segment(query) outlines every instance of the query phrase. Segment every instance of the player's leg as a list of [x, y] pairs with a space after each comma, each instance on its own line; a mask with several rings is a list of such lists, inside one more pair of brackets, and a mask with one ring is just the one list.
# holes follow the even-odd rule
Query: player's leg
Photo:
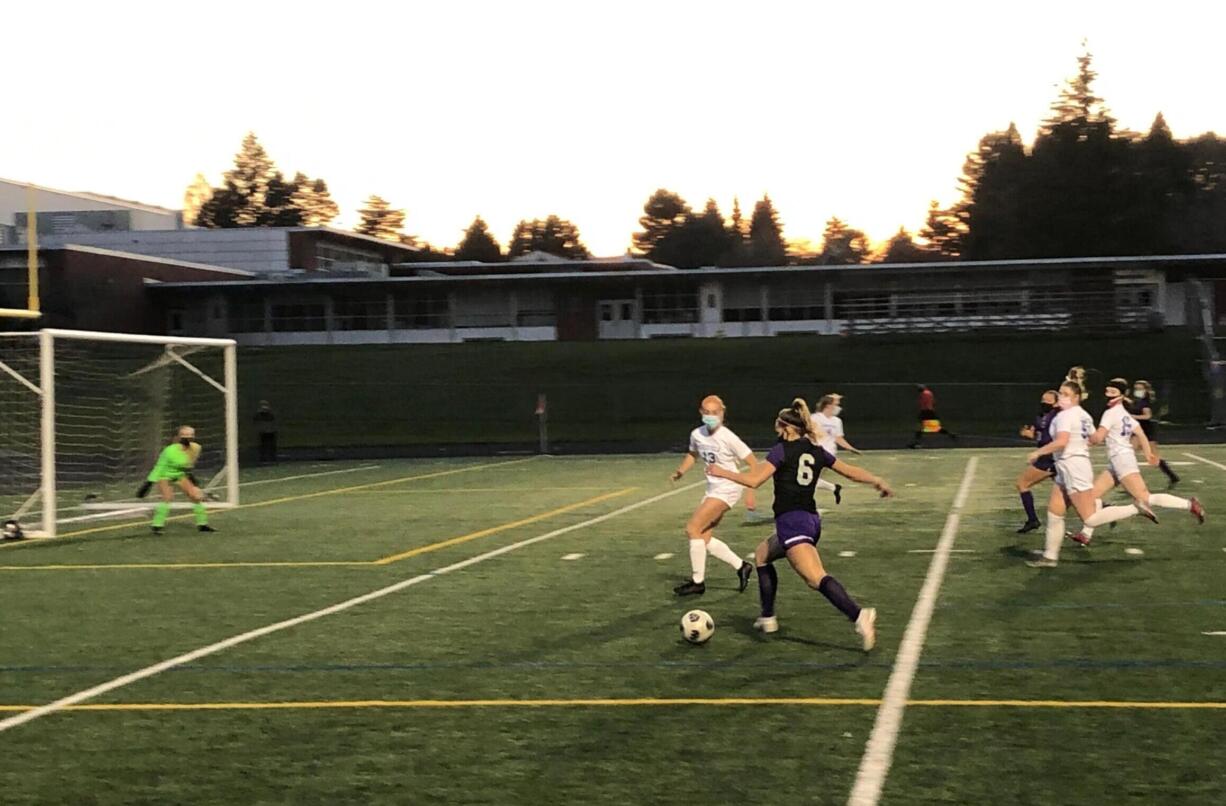
[[1169, 484], [1168, 489], [1175, 486], [1180, 480], [1179, 476], [1172, 470], [1166, 461], [1162, 459], [1158, 451], [1158, 447], [1157, 443], [1151, 440], [1150, 442], [1151, 448], [1154, 454], [1159, 457], [1158, 466], [1161, 471], [1168, 479]]
[[203, 502], [206, 495], [189, 478], [185, 477], [177, 482], [183, 491], [193, 503], [193, 515], [198, 530], [202, 532], [211, 532], [215, 531], [208, 523], [207, 509]]
[[729, 565], [738, 575], [738, 592], [743, 592], [747, 587], [753, 572], [754, 565], [743, 559], [725, 543], [714, 535], [714, 530], [722, 521], [725, 514], [735, 505], [735, 501], [725, 497], [722, 502], [727, 506], [717, 517], [704, 534], [707, 553]]
[[819, 478], [816, 483], [816, 489], [827, 491], [832, 493], [835, 499], [836, 505], [841, 503], [842, 489], [842, 485]]
[[[1114, 471], [1104, 470], [1098, 476], [1091, 491], [1093, 496], [1096, 514], [1104, 509], [1103, 497], [1118, 484]], [[1071, 536], [1071, 539], [1083, 545], [1088, 545], [1092, 539], [1096, 526], [1101, 524], [1097, 521], [1091, 523], [1087, 521], [1083, 521], [1082, 527], [1077, 534]], [[1113, 524], [1114, 520], [1106, 520], [1101, 523]]]
[[[692, 595], [705, 593], [705, 581], [706, 559], [709, 552], [709, 542], [712, 538], [712, 531], [730, 508], [728, 503], [718, 498], [704, 497], [685, 526], [686, 534], [691, 565], [691, 579], [673, 589], [677, 595]], [[727, 548], [721, 541], [718, 545]]]
[[166, 524], [170, 510], [170, 505], [173, 499], [173, 488], [169, 480], [161, 479], [155, 482], [159, 493], [159, 502], [155, 505], [151, 526], [153, 533], [160, 534]]
[[754, 627], [766, 633], [772, 633], [778, 631], [778, 622], [775, 612], [775, 602], [778, 584], [778, 577], [774, 561], [784, 558], [785, 554], [775, 533], [756, 547], [754, 556], [760, 595], [761, 613], [754, 623]]
[[1185, 498], [1165, 493], [1150, 493], [1140, 473], [1136, 472], [1122, 479], [1121, 483], [1137, 503], [1138, 509], [1143, 505], [1187, 511], [1200, 523], [1204, 522], [1204, 508], [1195, 497]]
[[854, 624], [858, 633], [862, 636], [865, 651], [871, 650], [875, 642], [875, 623], [876, 613], [874, 608], [861, 608], [847, 592], [838, 580], [825, 571], [815, 544], [806, 540], [798, 540], [786, 548], [788, 561], [810, 588], [819, 592]]
[[1038, 518], [1034, 503], [1034, 498], [1031, 490], [1050, 475], [1048, 471], [1037, 468], [1032, 465], [1027, 465], [1026, 469], [1017, 478], [1015, 485], [1027, 517], [1026, 523], [1018, 531], [1019, 535], [1035, 530], [1042, 525]]
[[1053, 567], [1057, 564], [1062, 541], [1064, 537], [1065, 519], [1068, 503], [1062, 480], [1058, 478], [1053, 486], [1048, 504], [1044, 548], [1042, 557], [1026, 563], [1032, 567]]

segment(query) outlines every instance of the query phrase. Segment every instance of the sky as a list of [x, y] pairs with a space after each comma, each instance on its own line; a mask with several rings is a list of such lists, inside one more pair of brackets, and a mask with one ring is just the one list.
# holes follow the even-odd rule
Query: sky
[[790, 240], [819, 242], [826, 220], [835, 215], [881, 242], [902, 226], [918, 231], [931, 199], [952, 203], [963, 161], [981, 137], [1014, 121], [1028, 144], [1087, 40], [1099, 76], [1098, 89], [1121, 126], [1144, 132], [1160, 110], [1178, 138], [1226, 128], [1219, 81], [1226, 73], [1226, 48], [1220, 47], [1226, 4], [1211, 2], [1061, 2], [997, 3], [672, 1], [365, 2], [82, 2], [7, 5], [0, 17], [6, 69], [0, 87], [0, 176], [62, 189], [94, 191], [178, 209], [197, 171], [217, 185], [247, 131], [254, 131], [281, 170], [325, 178], [343, 212], [335, 225], [353, 227], [363, 199], [377, 193], [407, 212], [406, 230], [437, 246], [454, 246], [477, 213], [505, 246], [516, 221], [555, 213], [576, 223], [588, 247], [599, 256], [624, 253], [648, 195], [661, 186], [679, 193], [697, 209], [713, 196], [727, 216], [737, 196], [747, 217], [756, 199], [769, 192]]

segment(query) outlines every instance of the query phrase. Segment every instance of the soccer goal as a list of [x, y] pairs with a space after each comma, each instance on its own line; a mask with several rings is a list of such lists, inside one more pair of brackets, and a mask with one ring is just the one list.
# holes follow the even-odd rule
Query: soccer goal
[[[179, 425], [194, 426], [201, 449], [193, 473], [211, 508], [233, 508], [239, 501], [235, 341], [222, 339], [184, 338], [48, 329], [36, 332], [0, 333], [0, 515], [18, 520], [29, 537], [51, 537], [88, 526], [90, 522], [140, 514], [155, 504], [156, 492], [143, 499], [135, 496], [162, 448], [174, 440]], [[180, 494], [175, 506], [191, 506]]]

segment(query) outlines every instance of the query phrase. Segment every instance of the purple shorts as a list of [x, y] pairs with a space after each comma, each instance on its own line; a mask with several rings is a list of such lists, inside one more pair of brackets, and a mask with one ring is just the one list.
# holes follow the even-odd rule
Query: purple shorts
[[776, 517], [775, 522], [776, 534], [783, 550], [802, 543], [817, 544], [821, 536], [821, 522], [818, 514], [801, 511], [792, 511]]

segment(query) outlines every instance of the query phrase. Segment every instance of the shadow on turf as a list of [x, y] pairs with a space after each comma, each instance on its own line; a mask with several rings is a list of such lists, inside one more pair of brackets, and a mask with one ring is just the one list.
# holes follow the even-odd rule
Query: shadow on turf
[[751, 637], [762, 643], [782, 642], [800, 644], [817, 648], [841, 651], [855, 654], [862, 660], [867, 662], [869, 656], [865, 655], [861, 647], [857, 644], [844, 644], [813, 640], [781, 632], [767, 636], [753, 627], [755, 618], [738, 614], [726, 618], [735, 632]]

